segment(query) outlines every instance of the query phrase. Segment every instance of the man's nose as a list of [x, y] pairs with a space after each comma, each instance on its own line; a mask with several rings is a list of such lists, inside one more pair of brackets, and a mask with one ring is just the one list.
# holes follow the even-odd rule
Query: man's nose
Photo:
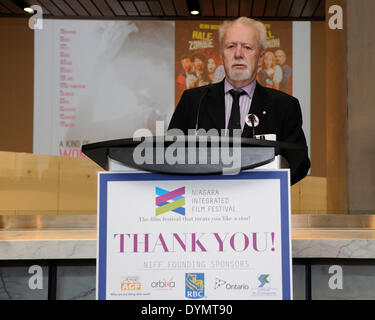
[[241, 58], [243, 58], [243, 50], [241, 45], [239, 44], [237, 44], [235, 52], [235, 57], [236, 59]]

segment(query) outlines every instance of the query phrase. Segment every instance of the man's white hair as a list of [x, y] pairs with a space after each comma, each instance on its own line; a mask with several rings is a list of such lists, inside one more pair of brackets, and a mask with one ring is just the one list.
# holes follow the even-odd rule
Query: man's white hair
[[258, 32], [259, 36], [259, 42], [260, 48], [263, 53], [267, 47], [267, 42], [266, 29], [265, 25], [261, 22], [250, 18], [244, 17], [240, 17], [235, 20], [231, 21], [226, 21], [220, 26], [219, 31], [219, 39], [220, 47], [222, 48], [224, 34], [229, 27], [235, 24], [240, 24], [253, 26]]

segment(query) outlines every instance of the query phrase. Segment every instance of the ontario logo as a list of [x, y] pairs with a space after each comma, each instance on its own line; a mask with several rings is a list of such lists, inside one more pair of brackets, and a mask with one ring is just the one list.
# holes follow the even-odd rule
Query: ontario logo
[[156, 195], [156, 216], [166, 213], [171, 211], [181, 215], [185, 216], [185, 208], [183, 207], [185, 204], [185, 187], [183, 187], [170, 191], [162, 189], [163, 188], [155, 187]]
[[226, 281], [216, 277], [215, 280], [215, 284], [214, 288], [215, 290], [221, 288], [221, 287], [226, 289], [227, 290], [249, 290], [249, 285], [248, 285], [244, 283], [234, 283]]
[[185, 294], [186, 298], [197, 299], [203, 298], [204, 296], [204, 273], [189, 273], [185, 274]]

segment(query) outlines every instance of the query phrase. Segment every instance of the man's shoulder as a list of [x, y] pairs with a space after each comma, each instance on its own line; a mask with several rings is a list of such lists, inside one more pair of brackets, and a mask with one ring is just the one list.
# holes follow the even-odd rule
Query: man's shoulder
[[220, 82], [218, 83], [210, 84], [202, 86], [187, 89], [184, 91], [184, 95], [193, 96], [199, 96], [211, 89], [219, 88], [223, 84]]
[[265, 93], [264, 94], [270, 98], [278, 100], [281, 100], [291, 102], [298, 102], [298, 99], [295, 97], [282, 91], [273, 88], [269, 88], [261, 86], [261, 90]]

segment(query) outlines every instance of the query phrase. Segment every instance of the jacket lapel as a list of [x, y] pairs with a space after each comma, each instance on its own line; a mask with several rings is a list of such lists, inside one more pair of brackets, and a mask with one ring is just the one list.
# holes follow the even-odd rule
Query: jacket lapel
[[[204, 102], [202, 106], [206, 111], [210, 119], [218, 130], [225, 128], [225, 109], [224, 86], [224, 80], [219, 83], [211, 85]], [[255, 114], [259, 119], [259, 125], [255, 129], [255, 134], [263, 133], [263, 127], [266, 122], [268, 114], [271, 110], [267, 93], [261, 85], [257, 81], [250, 109], [250, 113]], [[246, 124], [241, 137], [250, 137], [252, 134], [252, 128]], [[214, 127], [212, 125], [207, 125], [207, 130]]]
[[224, 80], [219, 83], [212, 85], [210, 89], [207, 94], [207, 99], [205, 105], [205, 107], [209, 116], [215, 125], [216, 129], [220, 129], [225, 128], [225, 110], [224, 87]]

